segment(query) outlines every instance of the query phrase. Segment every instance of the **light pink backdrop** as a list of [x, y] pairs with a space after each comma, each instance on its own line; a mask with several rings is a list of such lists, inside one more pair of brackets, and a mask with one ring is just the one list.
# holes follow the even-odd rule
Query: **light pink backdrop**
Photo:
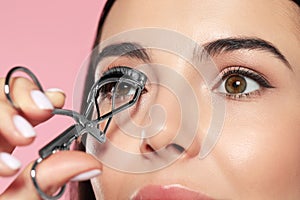
[[[28, 67], [34, 71], [37, 75], [45, 89], [55, 87], [63, 89], [67, 95], [65, 108], [72, 108], [72, 97], [74, 82], [77, 74], [82, 63], [90, 51], [95, 34], [100, 14], [105, 0], [91, 0], [87, 1], [61, 0], [44, 1], [34, 0], [10, 0], [8, 1], [0, 1], [0, 77], [4, 76], [10, 68], [16, 65], [23, 65]], [[69, 125], [72, 121], [66, 118], [60, 117], [54, 117], [49, 121], [35, 128], [39, 136], [32, 145], [25, 147], [20, 147], [15, 150], [14, 154], [25, 166], [31, 161], [37, 158], [39, 149]], [[0, 194], [9, 184], [14, 178], [0, 178]]]

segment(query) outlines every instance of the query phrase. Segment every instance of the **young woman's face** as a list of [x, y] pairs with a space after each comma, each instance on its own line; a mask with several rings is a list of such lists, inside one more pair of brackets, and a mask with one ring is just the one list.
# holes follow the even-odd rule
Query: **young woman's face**
[[[196, 136], [190, 146], [181, 145], [180, 141], [172, 141], [180, 123], [180, 118], [175, 97], [163, 87], [155, 99], [156, 103], [164, 107], [168, 117], [164, 129], [158, 134], [145, 140], [136, 139], [126, 135], [114, 123], [108, 133], [108, 137], [111, 142], [123, 150], [135, 153], [146, 153], [165, 148], [173, 148], [175, 153], [182, 152], [181, 156], [172, 164], [154, 172], [136, 174], [122, 172], [104, 165], [102, 176], [92, 181], [97, 198], [103, 195], [105, 199], [128, 199], [138, 192], [146, 197], [162, 195], [152, 199], [166, 199], [162, 194], [175, 194], [180, 199], [188, 199], [188, 195], [194, 195], [178, 188], [183, 187], [216, 199], [300, 199], [300, 61], [299, 56], [300, 42], [299, 33], [300, 25], [299, 8], [289, 0], [254, 0], [250, 1], [232, 0], [217, 1], [213, 0], [192, 1], [172, 0], [155, 1], [133, 0], [117, 0], [110, 12], [103, 27], [101, 39], [103, 41], [124, 31], [153, 27], [171, 30], [180, 33], [206, 47], [219, 72], [214, 77], [222, 77], [213, 88], [206, 87], [202, 77], [197, 75], [194, 68], [181, 57], [157, 49], [145, 50], [151, 59], [146, 62], [162, 64], [187, 79], [190, 86], [195, 91], [200, 113], [199, 123]], [[217, 93], [226, 101], [226, 109], [221, 136], [212, 151], [203, 159], [199, 159], [201, 145], [207, 132], [212, 114], [209, 92]], [[99, 65], [106, 67], [127, 66], [134, 68], [145, 62], [141, 59], [128, 56], [120, 56], [110, 64], [112, 57], [104, 58]], [[138, 123], [148, 123], [149, 119], [137, 119]], [[153, 159], [145, 156], [145, 160]], [[189, 132], [188, 126], [184, 131]], [[133, 40], [124, 42], [137, 42]], [[154, 185], [159, 187], [148, 187]]]

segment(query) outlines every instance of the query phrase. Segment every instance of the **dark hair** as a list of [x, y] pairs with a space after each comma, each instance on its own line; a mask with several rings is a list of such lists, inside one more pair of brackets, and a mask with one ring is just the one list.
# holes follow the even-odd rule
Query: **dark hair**
[[[84, 182], [75, 183], [71, 183], [70, 186], [70, 199], [75, 200], [75, 199], [82, 200], [96, 200], [90, 181], [82, 181]], [[88, 95], [89, 91], [92, 86], [94, 82], [95, 81], [89, 77], [94, 77], [95, 69], [96, 71], [96, 66], [94, 62], [93, 61], [95, 57], [97, 52], [93, 51], [91, 57], [92, 57], [85, 79], [84, 89], [82, 99], [81, 113], [85, 111], [87, 105], [86, 104], [86, 98]], [[115, 1], [116, 0], [107, 0], [100, 17], [99, 23], [98, 25], [96, 37], [93, 45], [93, 49], [97, 46], [101, 38], [101, 34], [103, 25], [108, 14]], [[85, 146], [81, 143], [77, 143], [74, 148], [74, 149], [82, 151], [85, 151]]]
[[[82, 182], [77, 183], [79, 184], [73, 183], [71, 184], [70, 191], [71, 199], [86, 200], [84, 199], [92, 200], [96, 200], [90, 181], [86, 181]], [[84, 88], [84, 91], [82, 99], [83, 105], [82, 103], [81, 111], [84, 111], [86, 107], [85, 103], [89, 90], [95, 81], [89, 77], [94, 77], [95, 69], [96, 68], [95, 63], [92, 62], [94, 57], [95, 57], [97, 52], [93, 52], [91, 62], [86, 76]], [[109, 12], [116, 0], [107, 0], [101, 15], [98, 26], [97, 31], [96, 37], [93, 45], [93, 49], [99, 44], [101, 37], [102, 29], [105, 22], [107, 16]], [[78, 143], [74, 148], [81, 151], [85, 151], [85, 147], [80, 143]], [[300, 7], [300, 0], [291, 0], [295, 3]]]
[[[94, 77], [94, 76], [96, 65], [93, 61], [97, 53], [96, 51], [93, 51], [91, 56], [92, 58], [85, 78], [84, 92], [82, 97], [82, 101], [83, 103], [81, 109], [82, 113], [85, 110], [86, 106], [84, 103], [86, 100], [87, 95], [88, 97], [89, 90], [92, 86], [94, 82], [94, 80], [89, 77]], [[111, 8], [116, 0], [107, 0], [107, 1], [104, 7], [101, 15], [100, 18], [97, 30], [96, 38], [95, 38], [93, 46], [93, 49], [95, 49], [99, 42], [101, 38], [101, 34], [104, 22]]]

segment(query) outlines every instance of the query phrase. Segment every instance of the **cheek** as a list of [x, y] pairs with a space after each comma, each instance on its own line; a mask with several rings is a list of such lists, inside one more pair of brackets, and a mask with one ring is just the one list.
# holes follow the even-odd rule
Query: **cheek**
[[94, 180], [93, 186], [101, 183], [101, 188], [102, 194], [100, 194], [106, 198], [104, 199], [118, 199], [118, 197], [123, 191], [124, 181], [120, 175], [115, 173], [116, 172], [104, 166], [103, 169], [103, 173], [100, 179]]
[[271, 100], [267, 98], [261, 99], [256, 102], [252, 102], [228, 103], [228, 110], [222, 136], [216, 149], [216, 154], [219, 164], [231, 183], [238, 192], [249, 196], [254, 195], [270, 197], [270, 196], [300, 193], [300, 147], [299, 149], [300, 141], [300, 112], [299, 108], [295, 107], [296, 103], [292, 99], [286, 104], [283, 98]]

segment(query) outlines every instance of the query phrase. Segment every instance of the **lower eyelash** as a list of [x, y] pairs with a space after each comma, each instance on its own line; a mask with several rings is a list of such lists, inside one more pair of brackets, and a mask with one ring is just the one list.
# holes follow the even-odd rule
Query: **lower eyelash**
[[253, 98], [261, 96], [262, 93], [265, 89], [270, 88], [274, 88], [264, 76], [260, 73], [245, 67], [239, 66], [230, 66], [232, 67], [225, 68], [221, 73], [219, 81], [225, 81], [229, 76], [234, 75], [239, 75], [252, 79], [252, 80], [257, 82], [261, 88], [258, 90], [253, 91], [248, 93], [239, 93], [235, 94], [223, 93], [219, 93], [225, 97], [234, 100], [241, 100], [245, 101], [249, 100], [249, 101]]
[[224, 94], [225, 97], [230, 99], [237, 100], [251, 100], [249, 99], [261, 96], [261, 91], [259, 90], [254, 91], [249, 93], [231, 94]]

